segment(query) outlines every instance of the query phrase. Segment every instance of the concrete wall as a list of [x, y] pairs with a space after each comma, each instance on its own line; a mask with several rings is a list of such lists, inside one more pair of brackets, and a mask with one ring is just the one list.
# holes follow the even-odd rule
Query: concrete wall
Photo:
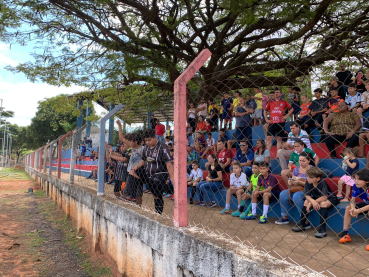
[[69, 184], [54, 177], [36, 171], [30, 168], [25, 168], [28, 173], [57, 204], [76, 223], [78, 230], [88, 233], [92, 239], [93, 250], [105, 253], [117, 266], [120, 276], [135, 277], [145, 276], [166, 277], [200, 277], [263, 276], [317, 276], [316, 274], [308, 273], [305, 269], [274, 258], [266, 254], [237, 244], [220, 237], [211, 237], [201, 230], [197, 230], [190, 228], [175, 228], [169, 220], [148, 211], [126, 204], [121, 205], [106, 197], [98, 197], [92, 192], [85, 188]]

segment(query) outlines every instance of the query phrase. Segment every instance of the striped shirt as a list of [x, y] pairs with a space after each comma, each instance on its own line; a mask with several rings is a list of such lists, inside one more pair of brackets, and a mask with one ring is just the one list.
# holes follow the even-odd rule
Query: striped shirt
[[302, 140], [305, 144], [306, 144], [307, 148], [312, 149], [310, 142], [309, 136], [306, 131], [300, 129], [300, 131], [298, 135], [296, 137], [291, 131], [288, 135], [288, 138], [287, 143], [294, 145], [294, 142], [298, 139]]
[[167, 169], [166, 164], [173, 161], [173, 160], [169, 152], [169, 150], [168, 146], [164, 143], [158, 141], [156, 145], [152, 148], [146, 145], [144, 147], [142, 155], [142, 159], [144, 162], [144, 166], [146, 173], [150, 176], [161, 173], [168, 173]]

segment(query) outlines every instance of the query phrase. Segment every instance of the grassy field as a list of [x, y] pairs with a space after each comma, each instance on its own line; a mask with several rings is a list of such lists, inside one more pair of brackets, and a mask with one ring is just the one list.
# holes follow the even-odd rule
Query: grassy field
[[11, 168], [7, 168], [5, 169], [1, 169], [0, 172], [0, 181], [5, 181], [22, 180], [29, 180], [30, 178], [27, 173], [23, 170], [21, 169]]

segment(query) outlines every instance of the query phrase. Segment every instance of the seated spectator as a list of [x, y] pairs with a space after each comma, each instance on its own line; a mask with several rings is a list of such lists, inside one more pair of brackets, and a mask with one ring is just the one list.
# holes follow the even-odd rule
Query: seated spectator
[[237, 150], [239, 150], [239, 145], [237, 145], [237, 134], [235, 131], [232, 135], [232, 138], [228, 140], [227, 141], [227, 148], [232, 151], [232, 148], [236, 147]]
[[172, 141], [169, 141], [167, 145], [168, 145], [169, 150], [173, 150], [174, 145]]
[[222, 168], [223, 172], [228, 173], [230, 172], [230, 167], [232, 159], [232, 152], [226, 148], [225, 143], [224, 141], [221, 141], [217, 143], [217, 147], [218, 151], [217, 155], [217, 159], [221, 168]]
[[364, 120], [363, 113], [369, 110], [369, 80], [368, 80], [364, 82], [366, 90], [366, 91], [362, 93], [361, 98], [361, 104], [358, 108], [357, 111], [358, 115], [361, 120], [362, 123], [364, 123]]
[[[338, 106], [338, 113], [332, 113], [324, 122], [324, 130], [327, 136], [324, 141], [326, 143], [327, 147], [330, 152], [332, 159], [336, 158], [335, 143], [342, 143], [347, 140], [347, 147], [353, 148], [359, 144], [359, 135], [355, 132], [358, 132], [361, 126], [360, 120], [357, 114], [349, 112], [347, 106], [345, 102], [340, 102]], [[330, 124], [330, 129], [327, 128]]]
[[187, 172], [189, 175], [192, 169], [192, 163], [193, 161], [197, 161], [199, 160], [199, 156], [197, 152], [195, 151], [191, 145], [187, 145]]
[[88, 179], [95, 179], [96, 180], [97, 179], [97, 175], [98, 171], [97, 169], [93, 169], [91, 172], [91, 174], [87, 177], [85, 178]]
[[201, 169], [199, 167], [199, 162], [196, 160], [195, 159], [192, 163], [192, 169], [190, 173], [189, 177], [187, 181], [187, 185], [188, 187], [192, 187], [192, 190], [191, 195], [189, 200], [189, 204], [194, 204], [194, 202], [193, 200], [196, 192], [196, 188], [200, 181], [201, 182], [203, 179], [203, 173]]
[[308, 100], [308, 99], [307, 95], [303, 94], [305, 95], [301, 95], [301, 99], [302, 103], [301, 105], [301, 109], [300, 113], [298, 113], [296, 121], [300, 126], [300, 128], [301, 128], [307, 132], [309, 135], [310, 133], [310, 129], [308, 124], [307, 124], [311, 119], [310, 112], [310, 107], [311, 103]]
[[299, 158], [300, 154], [305, 153], [309, 155], [311, 159], [314, 159], [314, 166], [319, 164], [319, 158], [314, 151], [306, 147], [305, 143], [301, 140], [296, 140], [294, 143], [294, 151], [290, 156], [289, 162], [288, 164], [288, 168], [284, 170], [282, 170], [281, 175], [282, 179], [284, 180], [285, 184], [288, 184], [288, 179], [292, 177], [292, 173], [295, 167], [299, 166]]
[[258, 139], [256, 143], [256, 148], [257, 148], [254, 155], [254, 161], [255, 163], [266, 162], [270, 167], [270, 161], [271, 157], [270, 152], [266, 147], [265, 141], [261, 139]]
[[248, 187], [249, 183], [246, 178], [246, 174], [242, 172], [242, 167], [240, 163], [238, 162], [234, 162], [233, 165], [233, 172], [230, 177], [230, 187], [227, 191], [226, 198], [226, 203], [225, 208], [219, 213], [224, 214], [230, 214], [230, 206], [231, 196], [235, 194], [236, 194], [238, 202], [238, 209], [240, 209], [241, 201], [241, 196], [244, 191], [245, 188]]
[[359, 158], [365, 158], [365, 147], [368, 143], [366, 142], [369, 141], [369, 130], [366, 130], [362, 133], [360, 133], [359, 138]]
[[358, 92], [359, 93], [363, 93], [365, 91], [365, 87], [364, 83], [367, 79], [362, 70], [359, 70], [356, 75], [354, 81], [355, 86], [356, 84], [356, 88]]
[[357, 109], [361, 104], [361, 94], [357, 92], [356, 91], [356, 86], [354, 83], [350, 83], [348, 87], [348, 94], [345, 99], [346, 104], [349, 105], [348, 111], [357, 113]]
[[206, 205], [204, 201], [204, 194], [207, 194], [210, 200], [211, 201], [207, 204], [208, 208], [216, 207], [216, 203], [213, 199], [214, 196], [210, 195], [210, 191], [214, 193], [220, 190], [223, 186], [222, 170], [221, 166], [218, 164], [218, 160], [214, 154], [210, 154], [208, 157], [208, 161], [206, 169], [207, 169], [209, 175], [208, 175], [204, 181], [199, 182], [197, 186], [199, 190], [200, 194], [199, 195], [199, 199], [200, 201], [195, 205], [200, 206], [204, 206]]
[[212, 139], [212, 134], [210, 131], [208, 134], [207, 132], [206, 148], [202, 152], [201, 159], [207, 158], [206, 157], [206, 156], [210, 151], [214, 150], [215, 141], [213, 137]]
[[171, 139], [171, 137], [170, 136], [166, 136], [165, 139], [165, 144], [167, 144], [167, 145], [172, 142]]
[[[306, 152], [302, 152], [299, 156], [299, 166], [295, 167], [292, 173], [292, 177], [288, 181], [288, 190], [283, 190], [280, 194], [281, 218], [274, 223], [280, 225], [289, 224], [288, 213], [291, 207], [291, 200], [295, 204], [300, 215], [304, 204], [304, 195], [303, 191], [307, 178], [306, 172], [312, 167], [310, 164], [310, 157]], [[302, 223], [305, 229], [310, 229], [311, 227], [310, 223], [307, 221]]]
[[202, 134], [206, 132], [206, 124], [205, 120], [201, 117], [199, 117], [198, 120], [197, 126], [195, 132], [193, 134], [193, 141], [196, 141], [197, 140], [197, 136], [200, 134]]
[[[351, 223], [353, 217], [356, 218], [360, 215], [364, 215], [363, 220], [368, 219], [369, 203], [369, 168], [364, 168], [354, 173], [355, 182], [353, 186], [352, 197], [350, 201], [350, 205], [347, 206], [345, 212], [343, 226], [343, 231], [338, 234], [339, 239], [340, 238], [339, 242], [343, 244], [351, 242], [351, 238], [349, 234], [349, 230]], [[356, 203], [356, 198], [358, 197], [363, 201], [360, 203]], [[365, 249], [369, 251], [369, 245], [367, 245]]]
[[187, 137], [191, 136], [193, 134], [193, 130], [195, 130], [195, 128], [192, 128], [190, 124], [191, 123], [187, 123], [186, 134]]
[[213, 99], [209, 99], [208, 102], [209, 105], [208, 110], [208, 117], [207, 121], [210, 125], [211, 127], [211, 131], [218, 131], [218, 127], [217, 124], [219, 116], [219, 109], [217, 105], [213, 102]]
[[252, 150], [248, 149], [248, 145], [245, 139], [240, 142], [240, 150], [236, 152], [235, 157], [233, 161], [232, 166], [230, 169], [233, 170], [233, 165], [236, 163], [240, 164], [242, 171], [247, 175], [245, 176], [250, 177], [252, 173], [252, 169], [251, 165], [254, 158], [254, 154]]
[[346, 98], [341, 98], [338, 94], [338, 89], [335, 87], [331, 87], [330, 90], [330, 97], [327, 102], [326, 106], [327, 110], [323, 116], [323, 122], [331, 113], [335, 113], [339, 112], [338, 105], [340, 102], [344, 102], [344, 99]]
[[87, 149], [85, 144], [83, 143], [80, 148], [81, 148], [81, 157], [82, 159], [85, 158]]
[[[250, 183], [243, 194], [241, 196], [241, 201], [239, 209], [231, 215], [237, 217], [238, 215], [241, 219], [245, 219], [247, 216], [251, 215], [252, 204], [251, 203], [245, 211], [246, 200], [252, 198], [252, 194], [255, 190], [258, 184], [258, 179], [261, 173], [260, 174], [259, 167], [259, 163], [255, 162], [252, 166], [252, 174], [250, 179]], [[259, 191], [265, 190], [264, 186], [262, 185], [259, 190], [261, 190]]]
[[205, 148], [206, 142], [206, 141], [203, 134], [202, 133], [198, 133], [196, 137], [196, 141], [195, 139], [193, 146], [195, 151], [200, 155], [202, 154], [201, 151]]
[[220, 141], [227, 142], [228, 140], [228, 138], [225, 132], [225, 129], [223, 128], [221, 128], [219, 133], [217, 142], [214, 146], [214, 149], [216, 153], [220, 150], [217, 149], [217, 143], [220, 142]]
[[294, 95], [292, 99], [291, 98], [292, 102], [293, 114], [296, 121], [297, 116], [300, 112], [301, 111], [300, 102], [300, 95], [301, 89], [298, 87], [293, 87], [291, 90], [292, 94]]
[[306, 199], [302, 208], [300, 220], [296, 226], [292, 230], [296, 232], [304, 231], [306, 229], [305, 225], [307, 221], [307, 218], [312, 208], [318, 212], [320, 216], [320, 224], [317, 233], [315, 233], [315, 237], [320, 238], [327, 236], [326, 228], [326, 224], [328, 216], [328, 209], [339, 204], [339, 202], [336, 196], [331, 189], [327, 184], [322, 178], [324, 174], [318, 167], [312, 167], [306, 171], [307, 179], [304, 188], [304, 194]]
[[290, 124], [290, 128], [291, 132], [288, 135], [288, 137], [287, 142], [283, 143], [281, 148], [277, 152], [277, 156], [279, 160], [282, 170], [284, 170], [288, 168], [286, 161], [294, 151], [294, 142], [297, 140], [302, 140], [309, 149], [313, 149], [311, 147], [309, 136], [306, 131], [302, 130], [301, 129], [299, 125], [295, 122], [291, 122]]
[[[345, 172], [345, 175], [341, 177], [338, 183], [337, 199], [341, 201], [341, 203], [349, 203], [349, 197], [351, 190], [355, 182], [353, 179], [354, 173], [355, 172], [359, 169], [359, 160], [355, 157], [354, 152], [352, 148], [346, 148], [342, 151], [343, 159], [342, 164], [342, 168]], [[343, 198], [342, 193], [342, 189], [344, 184], [346, 185], [346, 189], [345, 198]]]
[[[257, 188], [253, 191], [252, 196], [252, 214], [246, 217], [245, 220], [250, 220], [257, 219], [256, 215], [256, 211], [258, 200], [263, 199], [263, 213], [258, 222], [263, 224], [268, 222], [267, 216], [269, 208], [269, 204], [278, 199], [281, 190], [278, 185], [278, 181], [275, 176], [269, 173], [269, 166], [264, 162], [259, 164], [260, 175], [258, 179], [258, 184]], [[260, 190], [262, 185], [266, 190]]]
[[323, 92], [321, 88], [318, 88], [314, 90], [314, 95], [316, 99], [312, 102], [309, 108], [311, 112], [311, 116], [310, 120], [306, 123], [310, 129], [310, 127], [312, 127], [316, 126], [321, 134], [324, 132], [322, 128], [323, 118], [323, 114], [327, 111], [328, 107], [327, 109], [328, 104], [327, 103], [328, 99], [324, 98], [321, 97]]
[[341, 99], [345, 99], [347, 92], [347, 87], [341, 82], [340, 82], [336, 76], [332, 76], [334, 77], [331, 77], [330, 82], [331, 88], [336, 88], [337, 92], [337, 97], [338, 95]]

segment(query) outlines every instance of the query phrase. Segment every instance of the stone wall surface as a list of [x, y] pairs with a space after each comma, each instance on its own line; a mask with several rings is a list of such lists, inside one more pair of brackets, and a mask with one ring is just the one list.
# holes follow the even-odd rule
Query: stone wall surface
[[93, 250], [106, 253], [117, 266], [121, 276], [134, 277], [146, 276], [165, 277], [194, 277], [273, 276], [318, 276], [315, 274], [307, 272], [304, 268], [281, 261], [261, 252], [233, 243], [222, 238], [211, 237], [203, 231], [190, 228], [178, 228], [171, 226], [157, 215], [137, 208], [118, 204], [108, 198], [96, 196], [93, 192], [85, 188], [69, 184], [55, 177], [44, 174], [30, 168], [26, 168], [27, 173], [40, 184], [42, 188], [72, 220], [76, 223], [78, 230], [88, 233], [92, 239]]

